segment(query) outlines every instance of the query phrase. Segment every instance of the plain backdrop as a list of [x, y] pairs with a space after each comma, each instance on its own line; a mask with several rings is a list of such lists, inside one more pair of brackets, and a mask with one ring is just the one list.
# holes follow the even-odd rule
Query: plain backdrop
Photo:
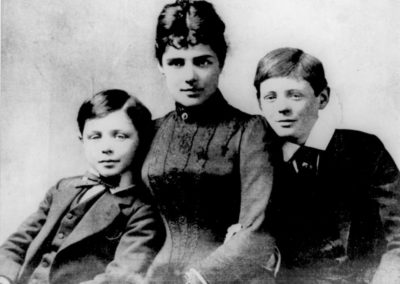
[[[156, 118], [172, 109], [173, 105], [167, 93], [154, 56], [154, 40], [156, 19], [165, 1], [143, 0], [40, 0], [2, 0], [2, 24], [2, 59], [0, 124], [1, 130], [0, 165], [0, 242], [28, 215], [36, 209], [46, 190], [63, 177], [81, 174], [87, 169], [78, 138], [76, 115], [82, 101], [98, 91], [110, 88], [120, 88], [138, 96], [150, 109]], [[400, 32], [400, 2], [393, 0], [304, 0], [214, 0], [214, 5], [226, 24], [226, 34], [230, 47], [220, 82], [221, 91], [231, 104], [247, 112], [258, 113], [258, 107], [252, 82], [257, 62], [267, 51], [284, 46], [298, 47], [322, 59], [333, 94], [332, 103], [327, 112], [336, 113], [335, 119], [345, 127], [358, 129], [378, 135], [400, 166]]]

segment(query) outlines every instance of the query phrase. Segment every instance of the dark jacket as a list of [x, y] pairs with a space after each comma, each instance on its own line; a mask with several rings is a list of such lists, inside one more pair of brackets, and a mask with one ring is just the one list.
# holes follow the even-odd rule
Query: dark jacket
[[[280, 274], [280, 282], [285, 283], [369, 283], [381, 261], [381, 270], [387, 265], [400, 265], [400, 174], [394, 162], [380, 141], [375, 136], [353, 130], [336, 130], [326, 150], [319, 153], [319, 165], [315, 176], [307, 176], [296, 174], [290, 161], [277, 163], [275, 184], [267, 214], [269, 229], [276, 238], [282, 257], [282, 270]], [[389, 263], [385, 263], [387, 255], [391, 255]]]
[[[143, 186], [136, 186], [127, 190], [112, 194], [108, 191], [98, 198], [82, 218], [58, 250], [50, 269], [50, 283], [68, 284], [77, 283], [95, 278], [92, 283], [120, 283], [145, 273], [154, 256], [164, 241], [164, 231], [161, 220], [155, 212], [149, 195]], [[6, 241], [0, 248], [0, 274], [18, 283], [25, 283], [39, 263], [45, 249], [48, 245], [48, 240], [56, 229], [60, 221], [73, 200], [83, 189], [85, 182], [81, 176], [62, 180], [47, 192], [37, 211], [28, 218]]]
[[[176, 110], [157, 121], [157, 131], [142, 171], [145, 182], [153, 192], [164, 216], [169, 230], [166, 244], [155, 261], [152, 271], [152, 278], [154, 282], [180, 283], [184, 272], [193, 267], [210, 283], [249, 283], [254, 276], [260, 276], [262, 283], [268, 283], [269, 276], [265, 266], [274, 249], [273, 241], [259, 230], [264, 219], [264, 212], [269, 199], [273, 175], [270, 160], [270, 130], [261, 117], [246, 114], [230, 106], [218, 91], [203, 105], [188, 108], [178, 105]], [[223, 243], [228, 229], [231, 225], [240, 223], [243, 229], [227, 243]]]

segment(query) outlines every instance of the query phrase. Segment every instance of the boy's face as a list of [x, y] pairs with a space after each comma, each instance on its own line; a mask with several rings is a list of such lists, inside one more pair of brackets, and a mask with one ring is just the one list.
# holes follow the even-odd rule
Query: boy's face
[[109, 114], [104, 117], [90, 119], [86, 121], [82, 135], [83, 146], [87, 161], [93, 170], [97, 171], [101, 176], [108, 177], [118, 175], [127, 172], [135, 156], [139, 143], [138, 132], [127, 115], [122, 109]]
[[325, 107], [329, 100], [329, 90], [325, 90], [316, 97], [313, 89], [307, 81], [300, 79], [285, 77], [269, 78], [260, 84], [260, 105], [264, 116], [275, 132], [281, 137], [298, 144], [304, 144], [313, 126], [318, 118], [318, 112]]

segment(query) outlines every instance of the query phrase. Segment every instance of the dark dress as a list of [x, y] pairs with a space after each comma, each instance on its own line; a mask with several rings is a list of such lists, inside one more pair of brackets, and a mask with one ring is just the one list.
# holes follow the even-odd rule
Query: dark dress
[[[169, 237], [164, 248], [159, 257], [164, 259], [155, 265], [155, 270], [165, 282], [177, 281], [188, 268], [195, 268], [210, 284], [223, 280], [227, 283], [239, 282], [244, 283], [249, 275], [263, 273], [256, 264], [256, 256], [263, 261], [272, 250], [271, 240], [259, 232], [270, 193], [272, 181], [272, 171], [269, 150], [270, 143], [267, 139], [269, 130], [261, 117], [246, 114], [230, 106], [218, 91], [204, 105], [187, 108], [177, 104], [176, 110], [157, 121], [157, 130], [142, 172], [145, 181], [155, 196], [169, 229]], [[238, 223], [242, 225], [242, 236], [238, 236], [223, 245], [228, 227]], [[249, 267], [245, 267], [246, 260]]]
[[[400, 239], [400, 174], [394, 162], [380, 141], [375, 136], [353, 130], [336, 130], [326, 150], [318, 152], [320, 156], [318, 170], [313, 173], [296, 174], [290, 160], [279, 164], [276, 170], [275, 184], [267, 214], [269, 229], [276, 238], [282, 257], [282, 267], [278, 283], [369, 283], [384, 253], [399, 255]], [[292, 159], [298, 159], [297, 151]], [[382, 261], [382, 268], [387, 264]], [[400, 255], [396, 262], [400, 263]]]

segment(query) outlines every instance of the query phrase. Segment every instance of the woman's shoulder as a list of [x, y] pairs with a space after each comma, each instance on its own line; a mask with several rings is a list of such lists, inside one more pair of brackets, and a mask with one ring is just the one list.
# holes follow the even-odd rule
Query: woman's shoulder
[[153, 121], [153, 128], [156, 130], [160, 128], [163, 123], [169, 119], [173, 118], [174, 114], [177, 111], [171, 111], [169, 112], [163, 116], [155, 119]]
[[238, 122], [246, 124], [251, 123], [249, 124], [256, 123], [265, 123], [265, 119], [260, 115], [256, 114], [251, 114], [243, 111], [227, 103], [225, 111], [224, 109], [224, 111], [227, 117]]
[[233, 122], [240, 124], [244, 130], [255, 129], [258, 131], [269, 132], [270, 127], [268, 125], [264, 117], [260, 115], [256, 114], [250, 114], [242, 111], [236, 108], [232, 107], [232, 114], [231, 118]]

